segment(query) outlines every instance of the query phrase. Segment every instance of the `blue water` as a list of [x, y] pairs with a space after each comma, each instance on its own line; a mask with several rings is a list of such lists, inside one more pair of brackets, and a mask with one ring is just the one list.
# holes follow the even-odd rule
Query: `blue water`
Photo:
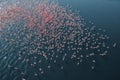
[[120, 30], [120, 0], [68, 0], [62, 1], [64, 0], [60, 0], [62, 6], [63, 4], [64, 6], [68, 4], [73, 7], [72, 8], [74, 11], [75, 9], [80, 10], [80, 15], [84, 17], [83, 18], [87, 21], [92, 21], [97, 27], [101, 27], [107, 30], [112, 36], [113, 37], [119, 42], [120, 41], [120, 37], [118, 37], [119, 33], [120, 33], [119, 28]]
[[[80, 16], [81, 16], [85, 19], [86, 23], [90, 21], [93, 22], [96, 27], [101, 28], [106, 30], [106, 32], [110, 37], [110, 41], [114, 43], [115, 42], [117, 43], [117, 47], [112, 49], [108, 56], [107, 56], [99, 61], [96, 65], [96, 69], [95, 70], [87, 69], [85, 65], [83, 66], [77, 67], [73, 65], [69, 66], [69, 68], [67, 67], [62, 71], [56, 70], [58, 71], [52, 70], [50, 74], [48, 73], [49, 76], [44, 76], [45, 79], [44, 80], [120, 80], [120, 50], [120, 35], [119, 37], [120, 31], [120, 0], [59, 0], [61, 5], [67, 6], [69, 4], [72, 8], [70, 9], [75, 10], [80, 10]], [[48, 78], [46, 79], [46, 77], [50, 77]], [[65, 64], [68, 65], [70, 64]]]
[[107, 33], [108, 33], [111, 38], [110, 37], [111, 42], [115, 42], [114, 41], [117, 43], [117, 47], [116, 49], [112, 49], [110, 55], [106, 57], [104, 61], [100, 61], [97, 66], [98, 67], [96, 71], [82, 70], [77, 71], [77, 70], [70, 73], [69, 78], [71, 80], [120, 80], [120, 48], [120, 16], [120, 0], [64, 0], [60, 0], [61, 5], [63, 5], [65, 6], [69, 4], [71, 7], [72, 5], [72, 10], [76, 10], [74, 9], [80, 10], [80, 15], [84, 18], [86, 22], [90, 22], [89, 21], [93, 22], [96, 27], [99, 27], [105, 29]]

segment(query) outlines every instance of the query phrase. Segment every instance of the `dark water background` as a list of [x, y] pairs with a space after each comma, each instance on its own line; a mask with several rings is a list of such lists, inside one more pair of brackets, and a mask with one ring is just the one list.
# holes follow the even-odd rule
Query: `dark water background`
[[[108, 56], [107, 56], [104, 58], [99, 60], [95, 66], [96, 68], [97, 69], [93, 70], [87, 68], [87, 64], [82, 65], [78, 67], [75, 66], [77, 65], [73, 65], [66, 64], [67, 67], [65, 67], [64, 71], [53, 71], [54, 73], [51, 72], [49, 75], [49, 76], [52, 76], [43, 80], [120, 80], [120, 35], [119, 37], [120, 33], [120, 0], [59, 0], [61, 5], [67, 6], [65, 5], [69, 4], [72, 8], [73, 10], [78, 9], [76, 10], [80, 10], [80, 16], [82, 16], [85, 20], [87, 22], [91, 21], [92, 22], [93, 22], [95, 26], [99, 28], [99, 27], [105, 29], [107, 33], [110, 37], [111, 44], [112, 43], [117, 42], [117, 47], [112, 49]], [[48, 76], [44, 76], [45, 78]], [[3, 1], [4, 0], [0, 0], [1, 1]], [[67, 66], [69, 65], [69, 67]]]
[[66, 80], [120, 80], [120, 0], [60, 0], [61, 5], [67, 6], [65, 5], [69, 4], [72, 8], [73, 10], [78, 9], [76, 10], [80, 10], [80, 15], [84, 18], [86, 22], [92, 21], [95, 25], [97, 27], [99, 27], [105, 29], [108, 34], [111, 38], [110, 39], [111, 43], [114, 42], [118, 43], [116, 48], [111, 50], [111, 54], [110, 52], [109, 55], [102, 60], [97, 63], [96, 68], [97, 66], [96, 70], [93, 71], [85, 69], [85, 66], [83, 66], [83, 68], [78, 70], [78, 69], [73, 71], [71, 70], [68, 74], [68, 76]]

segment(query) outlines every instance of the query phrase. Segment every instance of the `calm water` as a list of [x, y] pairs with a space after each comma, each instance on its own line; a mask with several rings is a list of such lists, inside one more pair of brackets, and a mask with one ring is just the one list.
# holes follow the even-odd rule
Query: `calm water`
[[[117, 47], [111, 50], [111, 51], [108, 56], [104, 57], [103, 58], [103, 59], [98, 60], [97, 64], [96, 65], [95, 64], [96, 68], [95, 70], [88, 69], [85, 65], [86, 65], [88, 65], [83, 63], [84, 65], [84, 66], [76, 67], [75, 65], [71, 65], [70, 66], [65, 68], [64, 71], [54, 71], [49, 74], [49, 76], [50, 77], [46, 79], [48, 76], [44, 76], [45, 79], [42, 80], [120, 80], [120, 50], [119, 52], [120, 46], [120, 36], [119, 38], [120, 30], [120, 1], [118, 0], [59, 0], [61, 5], [65, 6], [69, 4], [72, 8], [74, 10], [80, 10], [80, 16], [81, 16], [85, 19], [86, 23], [90, 21], [93, 22], [96, 27], [101, 28], [106, 30], [106, 32], [110, 37], [110, 42], [112, 43], [116, 42], [117, 43]], [[68, 64], [66, 63], [66, 66], [70, 65]]]
[[69, 73], [70, 74], [68, 78], [71, 80], [120, 80], [120, 50], [119, 52], [120, 46], [119, 48], [120, 40], [120, 35], [119, 37], [120, 31], [119, 32], [120, 28], [120, 0], [64, 0], [66, 1], [61, 0], [61, 5], [65, 5], [69, 4], [71, 5], [73, 10], [75, 9], [80, 10], [80, 15], [82, 15], [86, 22], [91, 21], [98, 27], [102, 27], [100, 28], [106, 29], [107, 33], [109, 34], [111, 38], [111, 42], [114, 41], [118, 43], [117, 48], [112, 50], [111, 51], [110, 55], [106, 57], [104, 61], [100, 61], [97, 66], [97, 70], [96, 71], [92, 71], [86, 70], [85, 69], [77, 71], [77, 70], [73, 72]]

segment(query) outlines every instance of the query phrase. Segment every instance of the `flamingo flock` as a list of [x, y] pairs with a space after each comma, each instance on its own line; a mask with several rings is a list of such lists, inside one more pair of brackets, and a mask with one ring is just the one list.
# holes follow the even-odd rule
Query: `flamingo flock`
[[[87, 26], [85, 25], [83, 20], [80, 16], [79, 13], [75, 13], [71, 10], [64, 7], [53, 1], [49, 0], [26, 0], [25, 2], [21, 0], [15, 3], [17, 4], [12, 6], [12, 4], [8, 5], [8, 8], [1, 7], [0, 10], [0, 80], [7, 80], [9, 76], [10, 78], [11, 76], [11, 80], [33, 80], [30, 78], [37, 77], [38, 77], [36, 80], [39, 80], [39, 77], [43, 75], [46, 74], [48, 70], [53, 69], [56, 67], [60, 70], [64, 70], [64, 64], [66, 64], [66, 62], [71, 63], [71, 62], [75, 64], [77, 66], [81, 66], [82, 64], [87, 62], [90, 69], [94, 70], [95, 69], [96, 59], [97, 56], [102, 57], [107, 55], [110, 51], [111, 46], [106, 43], [109, 41], [109, 36], [105, 34], [103, 30], [102, 29], [96, 30], [95, 26]], [[28, 75], [28, 78], [25, 78], [24, 75]], [[114, 47], [117, 45], [115, 44], [112, 46]]]

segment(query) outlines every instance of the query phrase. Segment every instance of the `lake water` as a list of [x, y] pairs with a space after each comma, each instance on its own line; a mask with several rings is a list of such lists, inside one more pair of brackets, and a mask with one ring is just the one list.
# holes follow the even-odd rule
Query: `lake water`
[[111, 39], [111, 41], [115, 41], [117, 44], [118, 42], [118, 44], [117, 48], [112, 50], [112, 51], [105, 61], [106, 62], [102, 62], [97, 66], [100, 66], [98, 70], [94, 72], [91, 72], [86, 70], [82, 70], [77, 73], [78, 74], [72, 74], [76, 76], [76, 78], [72, 77], [73, 79], [70, 78], [70, 80], [120, 80], [120, 75], [119, 77], [120, 73], [120, 35], [119, 37], [120, 33], [120, 0], [63, 0], [65, 1], [61, 0], [60, 1], [61, 5], [67, 6], [65, 5], [70, 4], [71, 7], [72, 5], [72, 9], [75, 10], [75, 9], [80, 10], [80, 15], [84, 18], [86, 22], [92, 21], [96, 26], [96, 27], [100, 27], [106, 30], [109, 35], [110, 35]]
[[[120, 33], [120, 0], [59, 0], [60, 4], [60, 5], [67, 6], [68, 4], [70, 5], [72, 10], [79, 10], [80, 12], [80, 16], [82, 16], [87, 24], [89, 22], [95, 23], [94, 24], [97, 28], [101, 28], [106, 30], [106, 32], [110, 37], [110, 42], [113, 43], [117, 43], [117, 44], [116, 48], [111, 49], [111, 52], [106, 56], [99, 60], [98, 61], [96, 65], [95, 63], [95, 70], [89, 69], [87, 68], [87, 64], [84, 64], [78, 67], [75, 66], [68, 63], [65, 64], [66, 68], [62, 71], [56, 68], [50, 71], [52, 72], [47, 74], [50, 76], [42, 76], [41, 80], [120, 80], [120, 35], [119, 37]], [[7, 68], [0, 76], [4, 74], [7, 73]], [[4, 80], [8, 80], [9, 78], [9, 76], [4, 76], [8, 78], [4, 79]], [[14, 53], [11, 57], [15, 58], [15, 57]], [[1, 67], [0, 71], [3, 71]], [[36, 80], [34, 79], [28, 79], [31, 80]], [[1, 63], [4, 64], [4, 62]], [[17, 75], [18, 77], [20, 76], [18, 75]], [[26, 74], [25, 77], [27, 77]], [[2, 1], [4, 0], [0, 0]], [[9, 55], [11, 55], [10, 53]], [[5, 63], [7, 63], [6, 61]], [[24, 65], [23, 63], [22, 65]], [[69, 68], [68, 66], [69, 64]], [[13, 74], [15, 73], [11, 73]], [[16, 75], [12, 75], [14, 76]], [[21, 80], [20, 78], [19, 80]], [[17, 53], [17, 50], [16, 51]], [[14, 63], [14, 60], [13, 61]], [[34, 73], [34, 70], [33, 71]], [[55, 71], [56, 70], [58, 71]]]

